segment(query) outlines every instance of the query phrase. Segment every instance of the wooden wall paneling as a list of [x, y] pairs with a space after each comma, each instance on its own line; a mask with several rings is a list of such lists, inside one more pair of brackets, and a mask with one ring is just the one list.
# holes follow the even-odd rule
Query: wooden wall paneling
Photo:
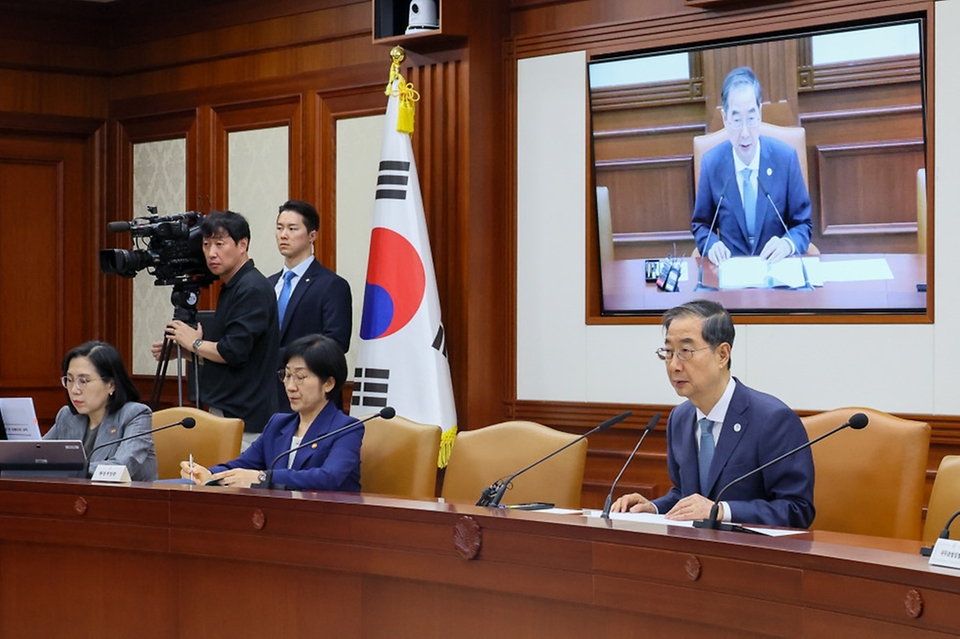
[[0, 292], [5, 304], [0, 321], [0, 378], [6, 396], [33, 396], [42, 428], [49, 426], [63, 401], [59, 365], [67, 349], [99, 336], [100, 298], [97, 221], [101, 220], [94, 207], [97, 200], [97, 168], [88, 164], [98, 161], [98, 134], [85, 135], [18, 132], [0, 135]]
[[925, 165], [922, 140], [901, 142], [823, 145], [818, 148], [818, 169], [820, 222], [818, 233], [824, 240], [822, 250], [887, 253], [908, 253], [916, 251], [917, 215], [916, 182], [917, 170]]

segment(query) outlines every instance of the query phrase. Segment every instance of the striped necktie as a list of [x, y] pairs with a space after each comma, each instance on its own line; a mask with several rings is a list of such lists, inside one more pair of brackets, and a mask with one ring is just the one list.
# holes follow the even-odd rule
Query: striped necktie
[[711, 463], [714, 455], [715, 447], [714, 437], [712, 432], [713, 422], [706, 418], [702, 418], [698, 422], [700, 429], [699, 473], [700, 477], [700, 494], [706, 496], [708, 487], [707, 480]]

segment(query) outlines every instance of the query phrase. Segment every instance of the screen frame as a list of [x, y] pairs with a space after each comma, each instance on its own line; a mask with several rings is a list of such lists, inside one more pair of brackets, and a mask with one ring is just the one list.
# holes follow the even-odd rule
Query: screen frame
[[[908, 22], [918, 24], [920, 31], [920, 61], [924, 156], [927, 175], [935, 175], [933, 130], [934, 118], [932, 23], [927, 11], [902, 11], [880, 12], [854, 19], [844, 19], [835, 15], [822, 16], [789, 29], [778, 29], [759, 21], [722, 38], [695, 38], [686, 33], [663, 46], [637, 47], [625, 42], [623, 46], [613, 50], [587, 51], [587, 151], [586, 234], [587, 275], [586, 324], [657, 324], [664, 309], [673, 305], [668, 302], [662, 307], [638, 312], [603, 311], [596, 187], [596, 163], [594, 157], [594, 125], [589, 92], [589, 67], [594, 62], [683, 51], [698, 51], [801, 37], [860, 28], [876, 27]], [[926, 228], [926, 305], [924, 309], [888, 309], [840, 310], [834, 309], [812, 312], [801, 309], [763, 310], [744, 308], [731, 308], [731, 313], [737, 316], [739, 322], [767, 324], [786, 323], [894, 323], [907, 324], [932, 323], [934, 319], [934, 181], [929, 178], [926, 182], [927, 221]], [[692, 286], [696, 279], [691, 279], [686, 285]]]

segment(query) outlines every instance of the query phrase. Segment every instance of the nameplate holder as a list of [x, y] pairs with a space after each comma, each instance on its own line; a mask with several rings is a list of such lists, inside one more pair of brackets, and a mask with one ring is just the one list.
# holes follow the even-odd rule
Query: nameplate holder
[[99, 482], [122, 483], [130, 483], [131, 479], [128, 468], [124, 465], [110, 464], [99, 464], [92, 476], [92, 481]]
[[930, 565], [933, 565], [957, 569], [960, 569], [960, 541], [940, 538], [935, 544], [929, 560]]

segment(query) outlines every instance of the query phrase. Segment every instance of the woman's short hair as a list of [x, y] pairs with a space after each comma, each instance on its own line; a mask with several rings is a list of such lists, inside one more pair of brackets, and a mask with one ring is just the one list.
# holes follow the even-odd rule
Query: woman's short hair
[[[115, 347], [108, 343], [99, 341], [89, 341], [74, 348], [67, 353], [62, 363], [62, 374], [66, 375], [72, 360], [78, 357], [85, 357], [90, 360], [96, 370], [98, 375], [106, 381], [113, 381], [115, 386], [114, 393], [109, 397], [106, 410], [108, 414], [114, 413], [128, 402], [140, 402], [140, 394], [128, 373], [121, 356]], [[69, 389], [66, 389], [67, 405], [73, 414], [78, 414], [70, 398]]]
[[347, 365], [343, 349], [336, 340], [319, 334], [314, 334], [299, 338], [288, 345], [284, 350], [283, 363], [284, 368], [293, 357], [301, 357], [309, 370], [325, 381], [329, 378], [333, 378], [335, 382], [334, 386], [327, 394], [327, 400], [333, 399], [337, 393], [341, 393], [347, 374]]

